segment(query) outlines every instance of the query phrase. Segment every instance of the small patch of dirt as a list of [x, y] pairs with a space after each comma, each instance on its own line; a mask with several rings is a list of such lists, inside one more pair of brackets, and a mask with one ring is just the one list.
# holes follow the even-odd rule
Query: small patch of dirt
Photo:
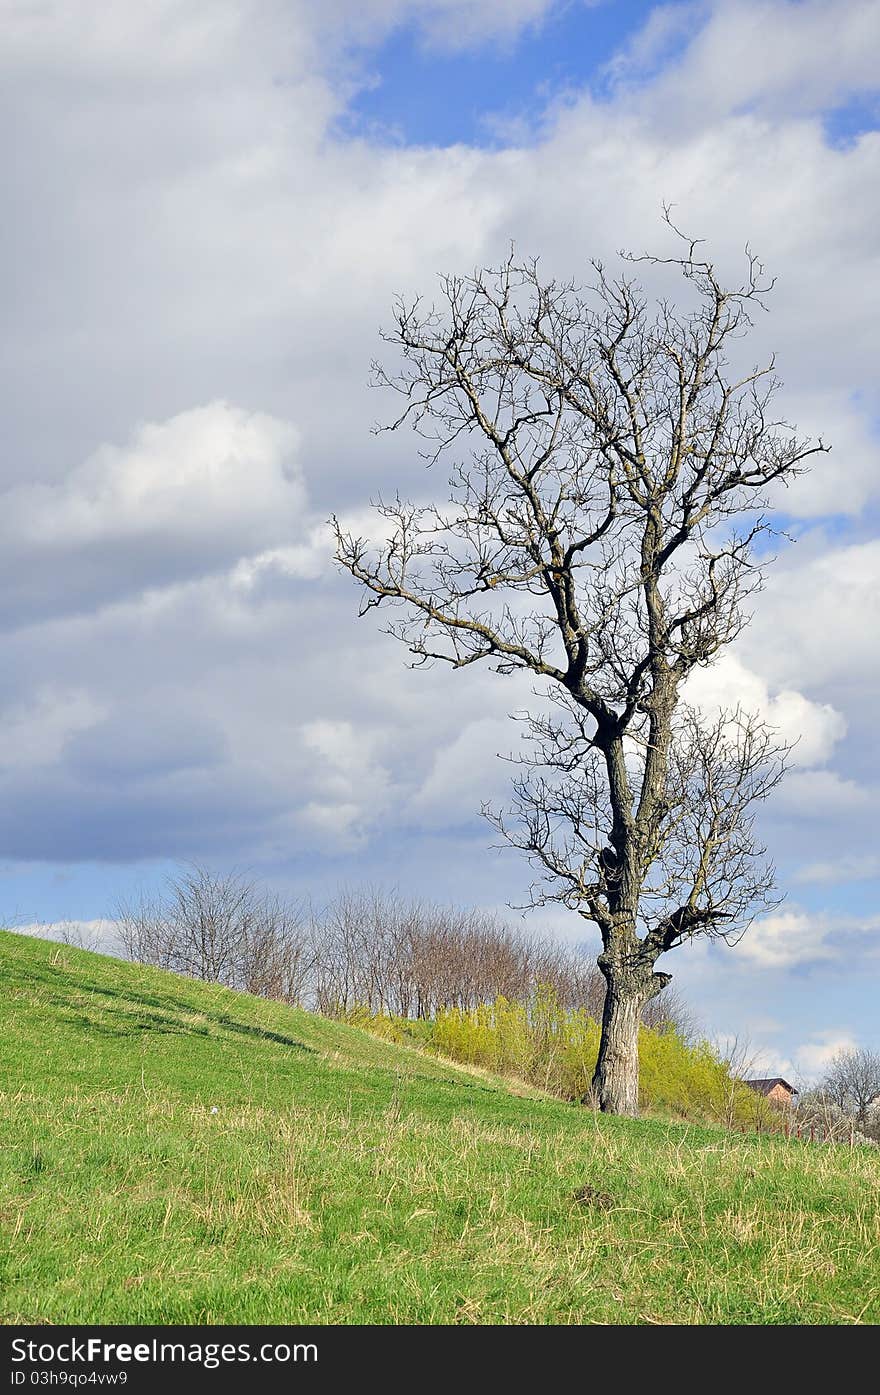
[[615, 1199], [611, 1194], [602, 1191], [588, 1184], [574, 1191], [573, 1200], [582, 1206], [600, 1210], [609, 1210], [615, 1203]]

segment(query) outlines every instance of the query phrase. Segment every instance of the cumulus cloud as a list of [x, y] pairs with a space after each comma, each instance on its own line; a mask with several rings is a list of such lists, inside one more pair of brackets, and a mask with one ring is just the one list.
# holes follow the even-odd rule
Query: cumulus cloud
[[824, 883], [861, 881], [880, 878], [880, 857], [874, 854], [862, 856], [843, 855], [839, 859], [813, 862], [797, 869], [793, 880], [804, 883]]
[[737, 654], [726, 652], [709, 666], [695, 670], [686, 686], [686, 696], [697, 708], [709, 714], [721, 710], [732, 711], [738, 707], [758, 714], [777, 731], [782, 742], [793, 744], [792, 760], [798, 765], [808, 767], [824, 764], [830, 757], [836, 743], [846, 734], [845, 718], [829, 704], [811, 701], [795, 690], [783, 689], [771, 695], [767, 682], [748, 668]]
[[872, 59], [880, 42], [880, 17], [872, 0], [848, 0], [830, 7], [820, 0], [711, 0], [707, 3], [659, 6], [650, 16], [645, 28], [630, 44], [612, 68], [621, 82], [640, 76], [667, 47], [671, 38], [691, 37], [678, 60], [668, 65], [656, 87], [656, 97], [672, 110], [693, 102], [706, 117], [750, 106], [773, 116], [811, 112], [832, 106], [853, 91], [867, 91], [876, 87], [876, 66]]
[[118, 9], [108, 11], [92, 0], [50, 0], [37, 6], [6, 0], [2, 3], [3, 27], [2, 59], [11, 66], [29, 62], [55, 65], [68, 74], [81, 66], [104, 68], [115, 74], [156, 61], [161, 53], [165, 72], [209, 64], [228, 49], [250, 7], [239, 0], [215, 0], [211, 7], [177, 0], [160, 0], [125, 11]]
[[850, 1033], [844, 1030], [833, 1028], [816, 1033], [812, 1039], [797, 1046], [794, 1052], [794, 1060], [798, 1071], [808, 1078], [815, 1078], [821, 1075], [839, 1052], [856, 1048], [859, 1044]]
[[51, 940], [92, 951], [114, 954], [119, 952], [119, 922], [106, 918], [56, 921], [39, 921], [17, 924], [6, 927], [16, 933]]
[[826, 912], [813, 912], [792, 908], [771, 914], [756, 921], [739, 946], [738, 953], [757, 967], [763, 969], [781, 969], [839, 959], [854, 945], [876, 951], [880, 929], [880, 916], [855, 917], [847, 914], [834, 915]]
[[833, 950], [827, 941], [828, 927], [826, 922], [818, 920], [806, 913], [789, 910], [765, 917], [754, 924], [741, 945], [741, 954], [763, 968], [785, 968], [802, 962], [833, 958]]
[[876, 794], [852, 779], [844, 779], [834, 770], [793, 772], [785, 781], [777, 797], [776, 803], [779, 807], [796, 812], [800, 818], [827, 821], [829, 817], [837, 817], [850, 813], [866, 812], [876, 804]]
[[294, 427], [263, 414], [249, 413], [221, 402], [180, 413], [166, 422], [137, 426], [127, 447], [104, 445], [59, 485], [21, 484], [5, 494], [3, 512], [6, 541], [16, 536], [28, 549], [59, 544], [97, 546], [112, 540], [172, 536], [188, 547], [207, 537], [238, 535], [237, 548], [244, 550], [269, 532], [294, 526], [303, 505], [303, 484], [292, 463], [298, 439]]
[[872, 402], [818, 389], [806, 396], [787, 390], [779, 400], [788, 419], [797, 425], [800, 436], [832, 445], [830, 452], [812, 457], [809, 471], [786, 489], [780, 488], [772, 494], [775, 505], [782, 511], [805, 521], [843, 515], [858, 515], [876, 497], [880, 472], [880, 448]]
[[349, 722], [317, 719], [304, 724], [301, 735], [303, 744], [311, 759], [310, 767], [313, 796], [307, 799], [301, 811], [300, 822], [328, 840], [333, 847], [351, 846], [369, 836], [370, 829], [382, 820], [388, 804], [391, 783], [389, 775], [376, 754], [376, 735]]
[[69, 739], [79, 733], [93, 728], [106, 716], [107, 708], [97, 697], [84, 688], [67, 688], [48, 683], [38, 687], [27, 699], [13, 704], [0, 711], [0, 770], [27, 770], [51, 765], [59, 758]]
[[479, 718], [464, 725], [451, 741], [437, 749], [427, 776], [413, 797], [410, 807], [414, 816], [424, 822], [459, 823], [472, 819], [483, 803], [504, 790], [510, 770], [498, 757], [510, 752], [515, 745], [516, 733], [510, 720], [503, 716]]
[[880, 541], [873, 539], [842, 545], [827, 541], [820, 533], [813, 542], [809, 537], [771, 569], [752, 624], [744, 637], [743, 648], [746, 659], [759, 659], [771, 682], [793, 686], [808, 680], [820, 688], [852, 691], [854, 686], [873, 685], [880, 674], [880, 653], [874, 637], [880, 632]]
[[[505, 713], [520, 702], [514, 687], [471, 672], [414, 674], [371, 616], [358, 624], [356, 590], [332, 571], [322, 519], [333, 509], [360, 517], [377, 492], [444, 493], [442, 473], [426, 474], [411, 436], [368, 436], [389, 407], [365, 388], [394, 291], [432, 295], [438, 270], [466, 271], [505, 255], [511, 237], [549, 272], [586, 279], [588, 255], [666, 245], [658, 214], [664, 197], [734, 276], [749, 239], [781, 279], [747, 349], [758, 359], [778, 349], [788, 416], [837, 448], [782, 499], [802, 541], [776, 565], [735, 658], [695, 680], [700, 701], [754, 704], [799, 743], [783, 816], [801, 864], [830, 860], [829, 839], [849, 853], [869, 814], [880, 565], [871, 535], [819, 537], [819, 515], [868, 520], [880, 488], [874, 436], [880, 138], [868, 132], [843, 150], [828, 140], [824, 109], [862, 91], [875, 46], [876, 5], [744, 1], [661, 9], [612, 75], [528, 118], [500, 149], [381, 148], [332, 127], [365, 69], [349, 45], [379, 44], [396, 26], [416, 26], [430, 47], [505, 39], [552, 14], [544, 0], [378, 0], [305, 3], [175, 0], [125, 11], [85, 0], [7, 8], [2, 112], [17, 138], [3, 178], [19, 214], [0, 226], [0, 258], [17, 273], [6, 300], [2, 617], [7, 627], [0, 847], [6, 855], [32, 859], [194, 856], [304, 863], [312, 877], [335, 849], [420, 879], [419, 890], [444, 896], [453, 865], [457, 895], [500, 905], [529, 878], [515, 857], [487, 860], [491, 831], [461, 826], [507, 777], [494, 753], [513, 744]], [[758, 925], [742, 943], [743, 965], [777, 970], [834, 957], [842, 934], [869, 945], [870, 932], [799, 909]]]
[[310, 528], [303, 544], [269, 549], [241, 559], [231, 571], [230, 580], [231, 587], [248, 592], [271, 586], [273, 580], [294, 578], [315, 579], [328, 569], [335, 545], [332, 534], [327, 524], [321, 523]]
[[[218, 402], [177, 414], [169, 420], [137, 426], [127, 446], [103, 445], [59, 483], [19, 483], [0, 496], [0, 568], [3, 572], [3, 616], [9, 624], [49, 612], [99, 604], [133, 591], [158, 587], [228, 567], [235, 560], [302, 534], [305, 522], [305, 490], [297, 458], [298, 435], [291, 423]], [[281, 554], [288, 565], [307, 566], [309, 543]]]

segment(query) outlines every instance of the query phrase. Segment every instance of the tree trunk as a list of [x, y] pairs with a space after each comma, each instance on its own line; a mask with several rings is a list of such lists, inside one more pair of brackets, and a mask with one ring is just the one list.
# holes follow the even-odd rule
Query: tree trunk
[[671, 976], [620, 965], [602, 955], [597, 962], [606, 980], [606, 988], [599, 1053], [592, 1084], [593, 1094], [603, 1112], [637, 1117], [639, 1112], [639, 1078], [638, 1041], [642, 1007], [669, 982]]

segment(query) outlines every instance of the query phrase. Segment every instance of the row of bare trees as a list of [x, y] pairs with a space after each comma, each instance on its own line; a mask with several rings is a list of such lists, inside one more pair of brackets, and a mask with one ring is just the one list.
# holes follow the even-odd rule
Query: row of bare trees
[[538, 936], [508, 926], [489, 914], [410, 901], [378, 890], [346, 890], [335, 898], [317, 924], [316, 1003], [321, 1012], [346, 1011], [356, 1005], [411, 1018], [428, 1018], [444, 1007], [471, 1009], [500, 995], [515, 1000], [529, 999], [539, 983], [551, 984], [563, 1005], [602, 1011], [598, 976], [582, 955]]
[[[169, 878], [162, 892], [122, 905], [117, 916], [122, 947], [129, 958], [211, 982], [312, 1008], [327, 1015], [344, 1015], [360, 1008], [411, 1018], [431, 1018], [443, 1007], [470, 1009], [501, 996], [529, 1002], [539, 985], [550, 984], [563, 1008], [583, 1008], [599, 1021], [605, 996], [605, 980], [584, 952], [532, 931], [510, 925], [485, 912], [428, 904], [379, 888], [343, 889], [324, 908], [292, 903], [239, 874], [219, 874], [202, 867], [190, 867]], [[686, 1032], [692, 1025], [680, 1000], [668, 991], [646, 1004], [645, 1021], [655, 1027], [672, 1025]]]

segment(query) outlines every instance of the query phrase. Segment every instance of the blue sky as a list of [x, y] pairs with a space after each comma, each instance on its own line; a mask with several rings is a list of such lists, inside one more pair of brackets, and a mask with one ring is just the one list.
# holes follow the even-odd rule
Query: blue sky
[[496, 146], [505, 142], [507, 126], [538, 126], [547, 106], [588, 86], [600, 95], [609, 88], [609, 63], [631, 35], [641, 28], [653, 7], [636, 0], [629, 4], [565, 4], [554, 7], [541, 19], [506, 39], [489, 38], [463, 51], [430, 43], [414, 21], [396, 28], [381, 45], [362, 56], [364, 87], [354, 95], [341, 122], [342, 129], [401, 144]]
[[[763, 820], [787, 902], [731, 953], [695, 946], [668, 963], [710, 1032], [753, 1040], [768, 1068], [813, 1073], [838, 1045], [878, 1039], [880, 764], [874, 727], [880, 692], [880, 482], [877, 354], [880, 127], [876, 67], [880, 11], [866, 0], [710, 0], [662, 5], [541, 0], [171, 0], [162, 7], [54, 0], [36, 9], [5, 0], [0, 48], [4, 179], [14, 210], [0, 230], [0, 263], [9, 282], [3, 348], [4, 435], [0, 612], [5, 655], [0, 693], [0, 916], [17, 925], [109, 919], [118, 900], [162, 879], [181, 857], [247, 869], [286, 892], [321, 897], [343, 882], [394, 882], [410, 893], [501, 909], [520, 898], [529, 876], [475, 815], [483, 798], [504, 799], [509, 712], [520, 690], [479, 673], [415, 675], [371, 620], [357, 621], [354, 589], [330, 565], [324, 520], [332, 509], [361, 524], [380, 489], [425, 497], [433, 490], [409, 439], [369, 434], [387, 407], [366, 385], [394, 293], [431, 295], [437, 274], [493, 263], [513, 241], [555, 275], [585, 277], [589, 257], [662, 245], [664, 200], [732, 273], [748, 240], [779, 278], [770, 313], [755, 325], [755, 353], [778, 352], [787, 417], [834, 444], [832, 455], [777, 503], [796, 545], [783, 544], [748, 631], [707, 681], [707, 701], [736, 694], [800, 739], [798, 763]], [[582, 939], [581, 923], [547, 914], [547, 932]]]

